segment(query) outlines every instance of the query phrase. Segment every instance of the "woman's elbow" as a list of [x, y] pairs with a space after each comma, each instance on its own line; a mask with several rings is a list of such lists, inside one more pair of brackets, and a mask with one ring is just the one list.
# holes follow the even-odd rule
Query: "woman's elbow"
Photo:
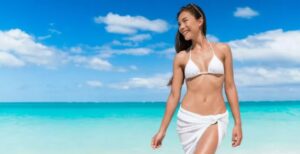
[[172, 90], [170, 94], [170, 96], [174, 101], [175, 99], [175, 101], [180, 99], [180, 95], [181, 95], [179, 91], [175, 90]]
[[233, 82], [229, 82], [231, 83], [226, 83], [225, 86], [225, 91], [230, 91], [236, 88], [235, 83]]

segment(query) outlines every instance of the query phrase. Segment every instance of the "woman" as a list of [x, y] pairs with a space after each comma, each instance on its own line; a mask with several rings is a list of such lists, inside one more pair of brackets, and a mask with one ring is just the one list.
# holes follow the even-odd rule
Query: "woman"
[[225, 92], [233, 114], [234, 120], [234, 127], [232, 133], [232, 146], [235, 147], [240, 145], [242, 138], [242, 134], [241, 121], [236, 87], [234, 81], [232, 60], [232, 56], [230, 48], [227, 44], [221, 43], [211, 43], [206, 38], [206, 20], [205, 15], [201, 8], [193, 3], [186, 6], [182, 7], [177, 16], [179, 28], [176, 37], [176, 53], [173, 64], [173, 76], [170, 81], [171, 91], [167, 101], [165, 113], [159, 131], [153, 136], [151, 145], [154, 149], [159, 148], [166, 133], [169, 124], [180, 99], [182, 85], [185, 79], [187, 90], [178, 111], [177, 118], [177, 130], [181, 143], [186, 154], [211, 154], [215, 153], [220, 144], [222, 139], [226, 133], [228, 122], [228, 112], [225, 105], [222, 91], [224, 82]]

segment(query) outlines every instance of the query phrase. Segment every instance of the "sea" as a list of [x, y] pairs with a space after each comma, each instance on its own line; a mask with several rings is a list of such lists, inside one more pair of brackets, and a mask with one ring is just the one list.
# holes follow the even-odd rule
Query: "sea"
[[[158, 130], [165, 111], [166, 102], [0, 102], [0, 154], [184, 154], [183, 150], [176, 132], [177, 109], [168, 128], [167, 133], [160, 148], [155, 150], [151, 149], [151, 140], [153, 136]], [[242, 144], [238, 147], [233, 148], [231, 144], [232, 130], [234, 123], [230, 108], [227, 102], [226, 104], [230, 121], [226, 135], [217, 151], [218, 154], [300, 154], [300, 101], [240, 101], [240, 109], [242, 122], [243, 138]]]

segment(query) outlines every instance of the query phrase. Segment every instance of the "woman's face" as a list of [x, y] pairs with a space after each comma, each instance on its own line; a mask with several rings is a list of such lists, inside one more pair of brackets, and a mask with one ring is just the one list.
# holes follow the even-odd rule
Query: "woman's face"
[[191, 13], [187, 11], [182, 11], [184, 12], [181, 12], [178, 18], [178, 20], [179, 32], [184, 36], [185, 40], [190, 40], [194, 38], [195, 38], [195, 34], [199, 34], [200, 30], [199, 26], [200, 27], [202, 23], [202, 18], [201, 18], [197, 20]]

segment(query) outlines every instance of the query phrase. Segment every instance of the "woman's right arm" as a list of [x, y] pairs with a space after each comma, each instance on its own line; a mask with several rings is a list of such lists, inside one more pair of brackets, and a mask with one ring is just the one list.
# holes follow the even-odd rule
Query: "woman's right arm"
[[161, 123], [160, 128], [158, 132], [154, 137], [152, 143], [153, 148], [157, 148], [160, 146], [161, 142], [167, 131], [167, 129], [172, 118], [176, 108], [180, 99], [181, 94], [181, 90], [183, 82], [184, 77], [182, 67], [182, 60], [184, 59], [183, 54], [185, 53], [179, 52], [180, 53], [176, 54], [173, 62], [173, 79], [172, 81], [170, 93], [167, 100], [164, 116]]
[[169, 124], [171, 120], [175, 110], [180, 100], [181, 92], [182, 85], [184, 76], [183, 77], [183, 72], [181, 62], [183, 58], [181, 53], [177, 53], [174, 59], [173, 66], [173, 79], [172, 81], [170, 93], [167, 100], [166, 107], [163, 119], [161, 125], [161, 126], [159, 131], [165, 134], [167, 130]]

